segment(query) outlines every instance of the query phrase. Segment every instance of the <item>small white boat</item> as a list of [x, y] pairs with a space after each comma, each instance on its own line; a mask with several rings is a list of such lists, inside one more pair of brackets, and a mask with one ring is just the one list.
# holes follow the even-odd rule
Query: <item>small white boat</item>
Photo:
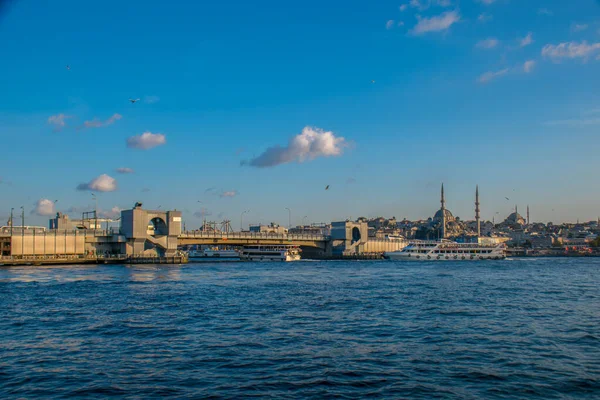
[[240, 252], [237, 250], [204, 249], [206, 250], [193, 250], [188, 253], [188, 259], [191, 261], [240, 261]]
[[300, 250], [298, 247], [290, 246], [249, 246], [244, 248], [241, 254], [241, 259], [244, 261], [285, 261], [283, 262], [297, 261], [301, 259]]
[[384, 258], [392, 260], [436, 261], [456, 261], [495, 260], [506, 259], [505, 244], [495, 244], [489, 245], [474, 243], [458, 243], [446, 240], [441, 241], [416, 241], [412, 242], [401, 251], [397, 251], [384, 253]]

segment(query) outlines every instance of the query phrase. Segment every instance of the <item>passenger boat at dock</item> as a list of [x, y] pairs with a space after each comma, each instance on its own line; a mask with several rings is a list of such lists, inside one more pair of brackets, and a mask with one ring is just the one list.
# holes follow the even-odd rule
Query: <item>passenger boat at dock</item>
[[297, 261], [301, 259], [300, 248], [293, 246], [248, 246], [243, 249], [241, 256], [242, 261], [282, 261], [284, 262]]
[[240, 251], [233, 249], [221, 249], [213, 248], [215, 249], [193, 250], [188, 253], [188, 257], [189, 261], [193, 262], [204, 261], [218, 261], [225, 262], [240, 261]]
[[436, 261], [458, 261], [495, 260], [506, 259], [505, 244], [456, 243], [451, 241], [443, 240], [441, 241], [416, 241], [409, 243], [409, 245], [400, 251], [397, 251], [384, 253], [384, 258], [392, 260]]

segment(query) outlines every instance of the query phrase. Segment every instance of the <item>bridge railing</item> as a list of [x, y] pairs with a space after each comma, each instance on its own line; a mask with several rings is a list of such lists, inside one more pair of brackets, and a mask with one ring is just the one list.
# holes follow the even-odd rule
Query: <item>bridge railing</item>
[[296, 234], [282, 234], [258, 232], [232, 232], [228, 233], [224, 232], [186, 231], [188, 232], [182, 232], [179, 236], [180, 239], [206, 238], [209, 239], [267, 239], [276, 240], [299, 241], [327, 241], [331, 238], [326, 235]]

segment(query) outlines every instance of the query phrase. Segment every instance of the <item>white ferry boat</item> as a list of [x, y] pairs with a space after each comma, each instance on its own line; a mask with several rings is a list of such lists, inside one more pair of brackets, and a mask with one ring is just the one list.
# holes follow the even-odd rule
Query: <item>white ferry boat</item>
[[240, 252], [236, 250], [206, 249], [204, 250], [193, 250], [188, 253], [188, 259], [191, 261], [240, 261]]
[[506, 258], [505, 249], [505, 244], [497, 244], [489, 245], [473, 243], [460, 243], [444, 240], [442, 241], [415, 241], [411, 243], [401, 251], [388, 252], [384, 254], [385, 259], [396, 260], [435, 261], [499, 260]]
[[244, 261], [283, 261], [287, 262], [292, 261], [297, 261], [301, 259], [300, 250], [298, 247], [288, 246], [248, 246], [250, 247], [245, 247], [241, 254], [241, 259]]

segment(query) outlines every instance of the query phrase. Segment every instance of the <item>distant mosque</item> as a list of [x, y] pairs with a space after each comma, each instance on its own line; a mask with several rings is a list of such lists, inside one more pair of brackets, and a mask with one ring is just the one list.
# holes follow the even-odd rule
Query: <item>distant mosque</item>
[[[435, 214], [432, 220], [432, 226], [438, 233], [439, 238], [445, 238], [464, 234], [468, 229], [467, 225], [457, 217], [454, 216], [451, 211], [446, 208], [445, 194], [443, 182], [441, 188], [441, 197], [440, 199], [441, 207]], [[480, 209], [478, 185], [476, 186], [475, 201], [475, 216], [477, 228], [476, 233], [479, 237], [481, 233], [480, 222]]]
[[527, 219], [523, 218], [518, 212], [518, 208], [516, 204], [515, 207], [515, 211], [508, 216], [500, 225], [504, 226], [513, 227], [521, 227], [529, 224], [529, 206], [527, 206]]

